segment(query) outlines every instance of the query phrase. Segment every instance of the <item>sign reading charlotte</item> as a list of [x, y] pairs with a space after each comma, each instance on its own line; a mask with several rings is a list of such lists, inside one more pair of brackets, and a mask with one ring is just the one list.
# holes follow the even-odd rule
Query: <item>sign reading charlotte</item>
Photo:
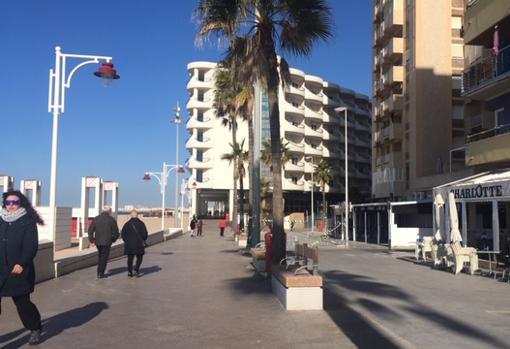
[[503, 185], [480, 185], [482, 184], [470, 187], [466, 187], [451, 189], [450, 191], [454, 193], [455, 199], [481, 199], [497, 197], [503, 197]]

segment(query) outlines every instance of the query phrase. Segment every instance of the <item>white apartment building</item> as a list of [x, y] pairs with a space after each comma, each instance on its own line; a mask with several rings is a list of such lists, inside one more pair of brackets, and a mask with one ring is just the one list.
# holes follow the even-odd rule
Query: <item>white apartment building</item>
[[[323, 158], [329, 159], [333, 172], [333, 179], [325, 188], [328, 204], [335, 204], [344, 200], [344, 112], [337, 113], [334, 109], [343, 106], [347, 108], [348, 119], [349, 173], [350, 197], [355, 200], [370, 196], [371, 186], [371, 105], [368, 97], [299, 70], [290, 68], [292, 83], [284, 88], [280, 88], [279, 97], [281, 136], [287, 143], [291, 158], [284, 166], [282, 177], [286, 214], [293, 212], [303, 212], [310, 213], [311, 203], [312, 174], [315, 165]], [[187, 67], [190, 77], [187, 87], [190, 97], [187, 106], [189, 117], [186, 126], [190, 136], [186, 143], [190, 156], [186, 164], [191, 174], [187, 184], [191, 192], [191, 211], [201, 217], [223, 217], [233, 206], [233, 167], [226, 161], [221, 159], [222, 155], [231, 151], [230, 144], [232, 140], [231, 131], [222, 124], [222, 119], [216, 116], [213, 106], [214, 98], [216, 63], [210, 62], [191, 62]], [[262, 138], [269, 138], [269, 116], [268, 116], [267, 96], [262, 98]], [[248, 146], [248, 131], [247, 122], [238, 121], [237, 143], [244, 139], [246, 150]], [[316, 182], [314, 201], [315, 210], [319, 211], [322, 200], [322, 196]], [[244, 179], [244, 189], [249, 191], [249, 179], [247, 175]]]

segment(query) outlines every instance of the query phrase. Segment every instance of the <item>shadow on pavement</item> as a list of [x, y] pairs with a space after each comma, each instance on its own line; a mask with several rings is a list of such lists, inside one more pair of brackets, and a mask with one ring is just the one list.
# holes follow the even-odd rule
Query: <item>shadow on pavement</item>
[[348, 306], [349, 302], [345, 298], [325, 287], [324, 290], [324, 309], [337, 326], [342, 330], [357, 347], [363, 349], [365, 348], [370, 349], [374, 348], [381, 349], [398, 349], [401, 347], [393, 342], [377, 329], [357, 312]]
[[[78, 308], [73, 309], [51, 317], [43, 321], [43, 328], [42, 335], [43, 343], [49, 339], [59, 334], [68, 329], [81, 326], [90, 321], [100, 314], [104, 310], [108, 309], [108, 304], [103, 302], [94, 302]], [[1, 348], [10, 349], [17, 349], [27, 344], [29, 338], [28, 334], [12, 342], [8, 343]], [[27, 330], [17, 330], [2, 336], [0, 336], [0, 343], [7, 341], [26, 331]]]
[[249, 294], [260, 294], [269, 296], [273, 297], [273, 294], [271, 290], [271, 285], [269, 281], [262, 276], [258, 274], [254, 273], [251, 277], [236, 278], [225, 280], [225, 282], [229, 288], [240, 294], [244, 295]]
[[162, 255], [172, 255], [175, 253], [171, 252], [162, 252], [158, 254]]
[[[337, 324], [351, 339], [359, 348], [397, 348], [394, 343], [387, 339], [354, 309], [347, 304], [356, 303], [368, 311], [377, 315], [384, 319], [393, 320], [400, 318], [405, 319], [404, 315], [398, 313], [382, 304], [371, 299], [361, 298], [350, 300], [344, 297], [341, 289], [363, 293], [370, 297], [392, 298], [404, 303], [398, 308], [408, 313], [408, 317], [420, 318], [433, 323], [448, 331], [492, 345], [498, 348], [508, 348], [507, 344], [481, 331], [474, 326], [446, 314], [441, 313], [424, 304], [419, 303], [416, 298], [395, 286], [373, 281], [372, 278], [336, 270], [324, 273], [325, 282], [324, 299], [324, 307], [326, 311]], [[338, 286], [333, 290], [327, 284]], [[373, 345], [379, 341], [385, 345]], [[376, 341], [372, 343], [374, 337]]]
[[144, 276], [161, 271], [163, 269], [157, 265], [153, 265], [155, 266], [147, 267], [141, 267], [140, 269], [140, 273]]

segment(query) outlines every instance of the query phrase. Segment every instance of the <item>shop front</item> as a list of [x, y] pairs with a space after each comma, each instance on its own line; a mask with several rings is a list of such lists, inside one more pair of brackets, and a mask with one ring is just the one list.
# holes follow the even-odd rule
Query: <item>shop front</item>
[[[434, 188], [434, 197], [439, 194], [446, 203], [449, 193], [453, 193], [459, 218], [459, 224], [464, 246], [474, 247], [480, 250], [507, 251], [510, 243], [510, 169], [501, 170], [482, 173]], [[448, 205], [443, 205], [438, 212], [445, 218], [441, 220], [442, 230], [447, 241], [449, 241], [450, 222], [448, 209]], [[435, 216], [436, 210], [433, 210]]]

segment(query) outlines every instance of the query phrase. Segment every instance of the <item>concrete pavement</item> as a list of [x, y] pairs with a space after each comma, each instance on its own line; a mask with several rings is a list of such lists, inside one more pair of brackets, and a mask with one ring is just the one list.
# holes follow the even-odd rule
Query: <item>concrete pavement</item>
[[[44, 327], [42, 348], [92, 348], [99, 347], [122, 348], [334, 348], [355, 348], [350, 339], [324, 311], [286, 312], [270, 291], [270, 284], [247, 267], [250, 259], [240, 254], [233, 246], [233, 241], [227, 238], [220, 238], [216, 228], [206, 226], [204, 238], [191, 238], [187, 235], [149, 248], [145, 256], [142, 269], [145, 274], [142, 278], [128, 278], [124, 258], [109, 263], [110, 277], [99, 280], [95, 279], [95, 268], [89, 268], [37, 285], [33, 298], [44, 318]], [[10, 299], [2, 299], [3, 313], [0, 317], [0, 346], [7, 348], [18, 348], [26, 346], [28, 335], [23, 329]]]

